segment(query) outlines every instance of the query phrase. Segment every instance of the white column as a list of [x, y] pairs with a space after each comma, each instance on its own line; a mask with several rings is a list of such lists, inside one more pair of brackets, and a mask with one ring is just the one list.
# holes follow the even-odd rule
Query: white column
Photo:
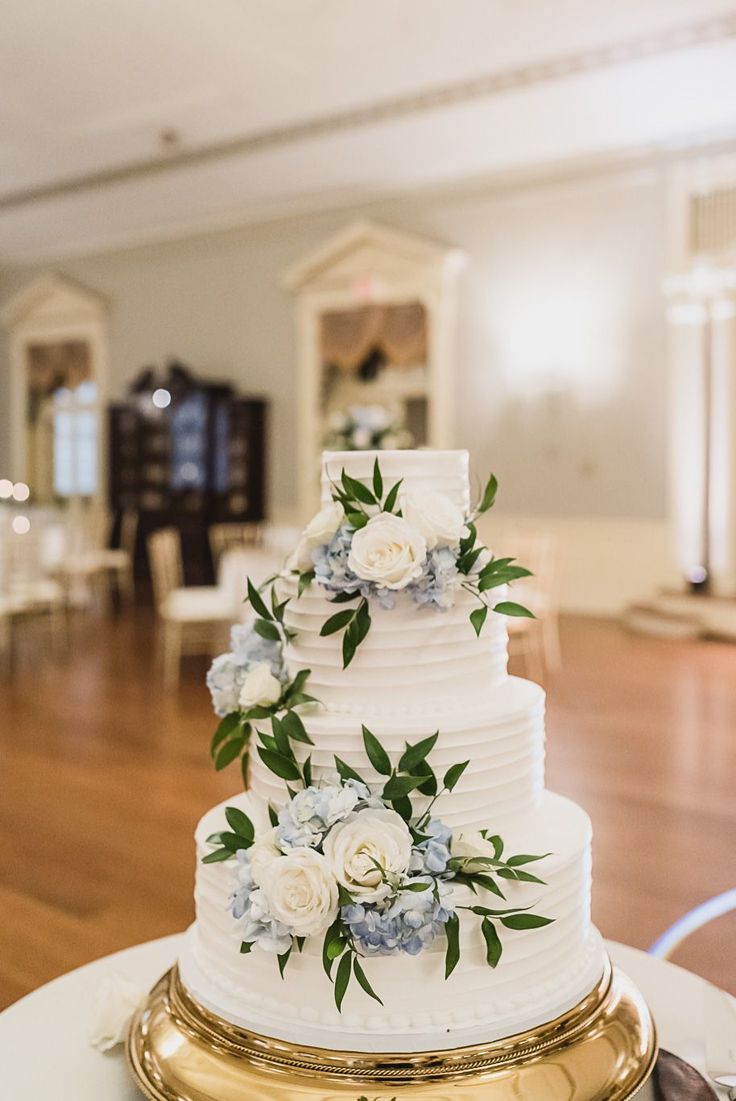
[[736, 296], [724, 294], [712, 300], [710, 312], [712, 338], [711, 347], [711, 425], [709, 522], [710, 526], [711, 590], [715, 596], [736, 596]]

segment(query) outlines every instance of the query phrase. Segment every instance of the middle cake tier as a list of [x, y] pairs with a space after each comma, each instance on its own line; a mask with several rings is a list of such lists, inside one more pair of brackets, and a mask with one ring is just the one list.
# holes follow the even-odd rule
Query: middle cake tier
[[[508, 677], [484, 700], [476, 700], [473, 708], [459, 695], [454, 709], [438, 716], [423, 708], [415, 714], [355, 716], [314, 706], [301, 716], [315, 746], [293, 745], [298, 758], [304, 759], [310, 753], [315, 781], [334, 775], [336, 755], [357, 771], [370, 785], [382, 783], [367, 761], [361, 728], [364, 722], [379, 739], [393, 760], [398, 760], [407, 742], [415, 742], [439, 730], [439, 736], [432, 753], [432, 765], [439, 776], [455, 762], [471, 761], [451, 795], [439, 795], [435, 813], [453, 828], [483, 828], [491, 815], [502, 822], [528, 813], [540, 804], [544, 786], [544, 692], [537, 684], [515, 677]], [[255, 749], [251, 755], [251, 795], [265, 803], [282, 804], [284, 792], [284, 782], [266, 767]]]
[[[477, 598], [460, 587], [454, 595], [454, 605], [449, 608], [419, 607], [407, 593], [396, 592], [394, 608], [382, 608], [376, 599], [370, 602], [371, 627], [349, 666], [344, 670], [340, 635], [321, 636], [321, 629], [330, 617], [352, 605], [333, 603], [319, 584], [312, 582], [298, 599], [293, 577], [282, 580], [283, 594], [291, 598], [285, 613], [285, 625], [296, 635], [287, 647], [286, 658], [292, 676], [304, 669], [310, 670], [308, 691], [332, 711], [357, 714], [363, 717], [385, 714], [395, 718], [419, 713], [443, 715], [468, 707], [472, 709], [507, 677], [507, 634], [504, 616], [490, 613], [479, 639], [469, 619], [470, 612], [479, 607]], [[494, 593], [496, 602], [504, 600], [506, 590], [500, 586]]]

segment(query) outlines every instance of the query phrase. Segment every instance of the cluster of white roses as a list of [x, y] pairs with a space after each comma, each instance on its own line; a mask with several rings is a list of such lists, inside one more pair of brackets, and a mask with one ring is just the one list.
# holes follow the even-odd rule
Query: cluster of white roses
[[[449, 835], [439, 823], [422, 848], [415, 845], [405, 820], [359, 781], [347, 780], [339, 785], [311, 786], [299, 792], [280, 811], [277, 825], [258, 833], [252, 847], [237, 852], [236, 886], [229, 900], [233, 915], [238, 921], [237, 932], [240, 940], [261, 950], [281, 955], [290, 949], [293, 938], [315, 936], [325, 933], [343, 910], [358, 905], [382, 914], [408, 884], [429, 876], [428, 866], [445, 875], [450, 856]], [[444, 842], [432, 865], [428, 843], [438, 847], [437, 836]]]
[[[462, 583], [456, 568], [458, 548], [467, 527], [467, 521], [460, 508], [445, 495], [427, 490], [411, 490], [402, 494], [399, 500], [401, 515], [380, 510], [356, 530], [349, 524], [342, 503], [334, 501], [324, 507], [307, 526], [288, 567], [301, 573], [314, 569], [317, 583], [332, 591], [354, 591], [362, 595], [385, 592], [392, 593], [407, 589], [424, 596], [420, 603], [434, 602], [442, 606], [448, 606], [447, 594]], [[433, 593], [444, 598], [432, 601]]]

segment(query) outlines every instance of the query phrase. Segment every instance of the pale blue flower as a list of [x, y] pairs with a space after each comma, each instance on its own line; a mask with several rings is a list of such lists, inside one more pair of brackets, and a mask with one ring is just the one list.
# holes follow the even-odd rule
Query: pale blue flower
[[230, 643], [233, 660], [238, 664], [248, 668], [258, 664], [267, 663], [273, 675], [281, 679], [284, 671], [284, 665], [281, 642], [265, 639], [257, 633], [252, 625], [237, 624], [232, 627], [230, 637]]
[[288, 927], [274, 919], [269, 910], [265, 894], [253, 881], [248, 850], [238, 850], [236, 856], [238, 863], [236, 874], [236, 885], [229, 899], [228, 905], [234, 918], [238, 921], [237, 931], [242, 941], [248, 942], [263, 951], [280, 955], [287, 951], [292, 946], [292, 937]]
[[452, 836], [451, 830], [438, 819], [431, 819], [422, 832], [427, 835], [427, 840], [421, 842], [413, 847], [409, 868], [413, 874], [426, 873], [437, 876], [444, 875], [447, 871], [447, 866], [451, 856], [450, 847]]
[[239, 696], [242, 688], [246, 673], [245, 667], [235, 662], [233, 655], [229, 652], [218, 656], [214, 659], [206, 676], [206, 683], [211, 695], [213, 709], [216, 715], [222, 717], [238, 709], [239, 703]]
[[406, 882], [427, 884], [427, 889], [419, 892], [402, 890], [393, 898], [381, 903], [354, 904], [341, 908], [341, 918], [348, 927], [357, 948], [363, 955], [389, 955], [400, 951], [414, 956], [432, 943], [454, 912], [451, 900], [451, 887], [445, 881], [427, 875], [411, 878]]
[[453, 606], [456, 594], [462, 579], [457, 568], [457, 555], [450, 547], [437, 547], [429, 552], [422, 575], [408, 587], [415, 602], [420, 605], [434, 605], [443, 610]]
[[365, 785], [352, 782], [338, 785], [311, 786], [297, 793], [279, 812], [276, 839], [278, 845], [285, 851], [289, 848], [305, 846], [317, 847], [327, 832], [335, 823], [344, 819], [351, 813], [362, 799], [370, 797], [369, 789]]

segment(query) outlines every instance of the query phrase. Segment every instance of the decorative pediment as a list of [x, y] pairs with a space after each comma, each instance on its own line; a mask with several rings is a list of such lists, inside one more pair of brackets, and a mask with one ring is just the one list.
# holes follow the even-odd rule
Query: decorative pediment
[[419, 237], [366, 221], [352, 223], [290, 269], [285, 278], [286, 287], [296, 293], [326, 290], [353, 284], [365, 284], [366, 296], [370, 297], [370, 286], [383, 283], [389, 286], [412, 281], [419, 282], [433, 276], [438, 279], [448, 267], [460, 267], [463, 255], [459, 250]]
[[104, 297], [70, 278], [54, 273], [48, 273], [38, 277], [6, 303], [0, 312], [0, 320], [7, 329], [26, 327], [41, 328], [48, 326], [82, 323], [101, 319], [107, 312], [107, 303]]

